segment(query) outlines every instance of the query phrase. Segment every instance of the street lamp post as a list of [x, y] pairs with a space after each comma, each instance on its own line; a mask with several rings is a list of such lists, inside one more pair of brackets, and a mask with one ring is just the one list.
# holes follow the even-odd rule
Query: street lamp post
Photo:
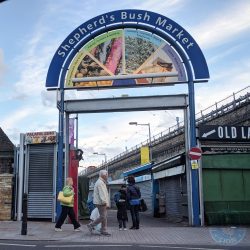
[[179, 121], [179, 117], [176, 117], [177, 127], [178, 130], [180, 126]]
[[[105, 163], [107, 163], [107, 155], [105, 153], [98, 153], [98, 152], [94, 152], [93, 154], [95, 154], [95, 155], [103, 155], [105, 157]], [[106, 167], [107, 168], [107, 167]], [[106, 170], [107, 170], [107, 169]]]
[[150, 161], [152, 164], [152, 151], [151, 136], [151, 132], [150, 123], [140, 124], [142, 123], [133, 122], [129, 122], [129, 125], [134, 125], [138, 126], [136, 125], [144, 126], [148, 126], [149, 138], [149, 153]]

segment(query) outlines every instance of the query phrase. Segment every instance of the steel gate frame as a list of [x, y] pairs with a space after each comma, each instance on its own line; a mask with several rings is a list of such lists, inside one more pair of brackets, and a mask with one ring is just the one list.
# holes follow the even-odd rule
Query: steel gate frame
[[[196, 139], [191, 129], [193, 122], [191, 122], [192, 118], [190, 110], [190, 96], [186, 94], [175, 95], [153, 96], [127, 97], [94, 99], [72, 100], [64, 101], [64, 90], [60, 90], [60, 109], [59, 130], [58, 161], [57, 190], [62, 189], [63, 183], [62, 164], [60, 164], [60, 159], [64, 161], [65, 166], [64, 171], [64, 179], [67, 177], [69, 160], [69, 114], [88, 113], [96, 113], [119, 112], [144, 111], [153, 110], [167, 110], [182, 109], [184, 113], [185, 143], [186, 158], [187, 180], [188, 203], [189, 225], [200, 225], [200, 221], [202, 222], [203, 214], [200, 215], [200, 207], [203, 203], [199, 200], [198, 171], [194, 170], [191, 170], [191, 164], [187, 153], [192, 145], [191, 140], [194, 137]], [[59, 203], [57, 201], [56, 213], [59, 214], [61, 208]], [[66, 147], [64, 153], [61, 149], [65, 142]], [[198, 202], [194, 203], [198, 198]]]
[[[61, 44], [55, 53], [50, 65], [46, 81], [46, 87], [51, 90], [58, 90], [58, 96], [57, 104], [59, 111], [59, 133], [58, 156], [59, 172], [62, 171], [64, 143], [64, 119], [65, 115], [64, 108], [64, 90], [68, 88], [64, 86], [66, 77], [71, 64], [74, 58], [87, 43], [98, 36], [111, 31], [122, 29], [136, 29], [151, 33], [158, 36], [171, 46], [185, 67], [185, 73], [186, 77], [183, 81], [171, 82], [171, 85], [186, 83], [188, 86], [188, 93], [189, 105], [187, 111], [189, 137], [187, 141], [190, 147], [197, 147], [195, 125], [195, 106], [194, 83], [207, 82], [209, 78], [209, 74], [207, 64], [204, 55], [196, 42], [190, 34], [181, 26], [169, 18], [159, 14], [149, 11], [133, 9], [120, 10], [108, 12], [93, 18], [84, 23], [79, 26], [72, 32], [68, 36]], [[200, 205], [202, 203], [202, 198], [199, 193], [199, 171], [192, 168], [190, 176], [190, 183], [192, 204], [191, 225], [198, 226], [202, 225]], [[126, 77], [130, 77], [130, 79], [134, 79], [142, 77], [138, 75], [126, 76], [113, 75], [104, 77], [105, 79], [118, 78], [126, 79]], [[62, 186], [62, 175], [58, 176], [58, 191]], [[170, 85], [166, 83], [159, 83], [153, 86], [161, 86]], [[191, 169], [191, 162], [187, 161], [188, 165]], [[98, 89], [102, 89], [102, 86], [96, 86]], [[91, 78], [91, 81], [95, 81], [95, 78]], [[146, 85], [148, 88], [154, 85]], [[128, 84], [127, 88], [133, 87]], [[103, 19], [105, 15], [108, 19]], [[117, 88], [117, 86], [112, 86], [112, 88]], [[157, 77], [157, 74], [151, 77]], [[134, 15], [133, 19], [130, 14]], [[171, 26], [170, 30], [167, 25]], [[86, 32], [82, 32], [83, 28]], [[85, 80], [90, 81], [90, 78]]]

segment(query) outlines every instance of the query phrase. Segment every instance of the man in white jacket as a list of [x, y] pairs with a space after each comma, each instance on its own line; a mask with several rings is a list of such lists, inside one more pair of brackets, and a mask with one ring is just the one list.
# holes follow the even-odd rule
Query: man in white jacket
[[108, 193], [107, 186], [106, 187], [108, 176], [108, 172], [105, 170], [101, 170], [99, 173], [99, 178], [96, 182], [94, 188], [93, 202], [97, 208], [99, 212], [100, 216], [95, 220], [87, 225], [88, 228], [91, 233], [94, 229], [94, 227], [100, 223], [101, 223], [101, 231], [100, 229], [101, 234], [106, 236], [110, 236], [111, 234], [107, 232], [107, 209], [109, 206], [110, 200], [109, 202], [109, 197]]

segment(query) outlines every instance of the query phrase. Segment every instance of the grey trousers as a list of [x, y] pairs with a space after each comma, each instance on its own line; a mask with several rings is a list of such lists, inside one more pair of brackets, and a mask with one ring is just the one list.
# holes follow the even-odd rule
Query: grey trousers
[[99, 224], [100, 222], [101, 224], [101, 232], [107, 232], [107, 209], [106, 205], [96, 205], [96, 206], [98, 210], [100, 215], [99, 218], [98, 218], [89, 224], [93, 227]]

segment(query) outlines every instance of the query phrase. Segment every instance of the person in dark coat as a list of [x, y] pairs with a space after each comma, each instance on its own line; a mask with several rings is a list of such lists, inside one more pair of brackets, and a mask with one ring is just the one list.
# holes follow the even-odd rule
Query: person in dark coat
[[115, 200], [117, 208], [117, 217], [119, 224], [119, 230], [127, 230], [126, 224], [128, 220], [127, 211], [127, 200], [126, 185], [122, 185], [120, 190], [116, 193], [115, 198]]
[[127, 182], [128, 180], [127, 195], [127, 199], [130, 206], [130, 210], [133, 224], [130, 228], [131, 229], [139, 229], [140, 220], [139, 216], [139, 212], [141, 193], [139, 187], [138, 188], [135, 184], [135, 179], [133, 176], [129, 176]]

